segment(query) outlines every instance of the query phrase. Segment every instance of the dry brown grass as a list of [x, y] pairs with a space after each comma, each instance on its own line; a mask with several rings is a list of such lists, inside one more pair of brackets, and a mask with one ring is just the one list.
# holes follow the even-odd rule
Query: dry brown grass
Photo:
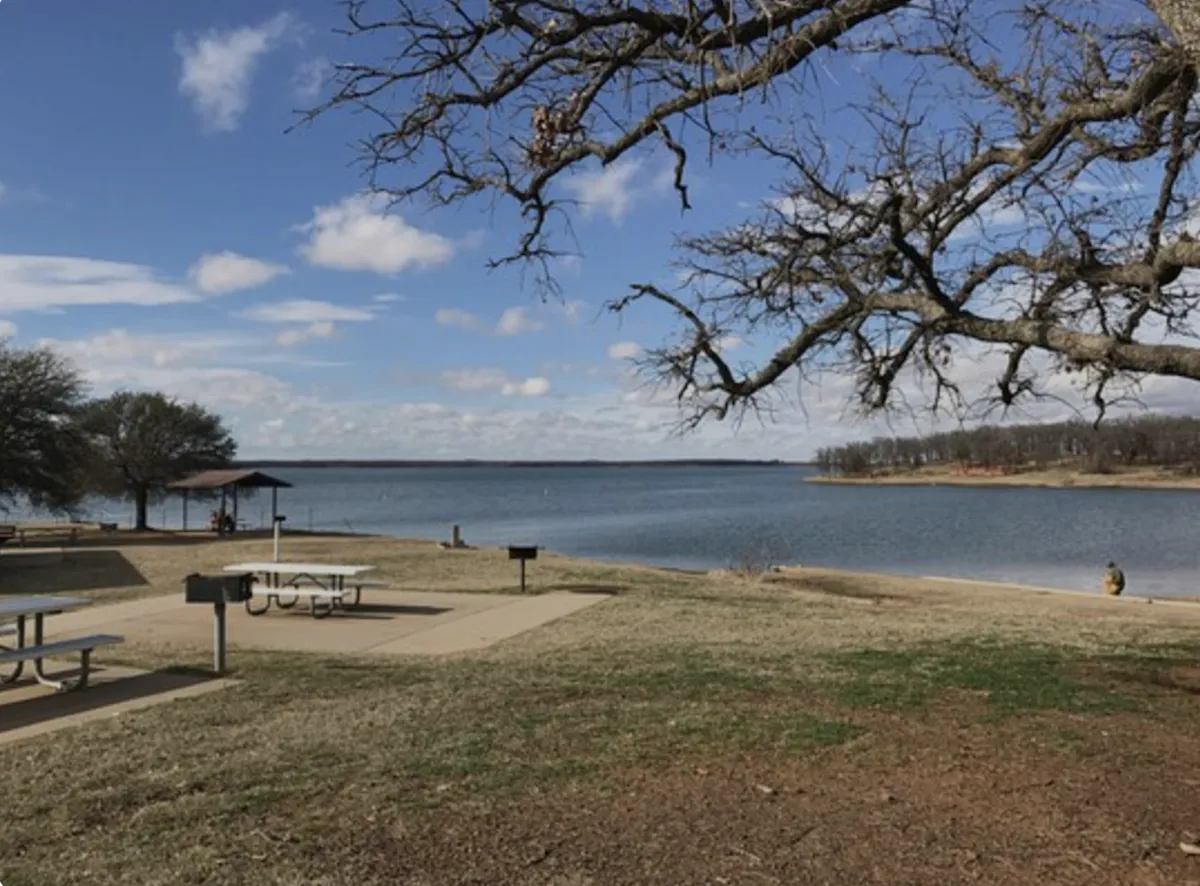
[[[76, 546], [43, 550], [15, 548], [0, 549], [0, 594], [71, 593], [111, 601], [180, 591], [183, 577], [189, 573], [219, 571], [225, 565], [238, 562], [269, 560], [273, 552], [270, 533], [250, 533], [219, 539], [208, 533], [146, 532], [124, 531], [110, 535], [89, 532]], [[400, 589], [511, 592], [519, 588], [518, 568], [501, 549], [441, 550], [434, 542], [351, 535], [288, 533], [283, 541], [283, 558], [295, 561], [322, 561], [373, 565], [379, 570], [375, 576]], [[584, 563], [541, 551], [540, 559], [527, 566], [530, 590], [604, 588], [639, 584], [649, 580], [671, 583], [657, 569]]]
[[[240, 686], [0, 749], [0, 792], [5, 798], [5, 827], [0, 830], [0, 879], [6, 884], [356, 884], [461, 882], [467, 860], [487, 882], [550, 883], [527, 872], [488, 879], [488, 861], [442, 844], [432, 868], [402, 872], [396, 852], [414, 828], [452, 829], [460, 819], [509, 803], [515, 816], [561, 794], [579, 805], [634, 772], [660, 771], [672, 761], [701, 759], [752, 779], [759, 755], [812, 766], [812, 785], [826, 768], [900, 759], [890, 736], [910, 732], [914, 748], [941, 741], [950, 760], [962, 729], [982, 730], [980, 717], [1003, 717], [1018, 738], [996, 743], [995, 754], [1020, 745], [1037, 766], [1075, 765], [1057, 749], [1030, 751], [1025, 730], [1081, 730], [1086, 722], [1153, 716], [1157, 735], [1191, 732], [1197, 724], [1193, 705], [1170, 672], [1193, 653], [1200, 609], [822, 570], [795, 570], [747, 579], [594, 563], [545, 554], [529, 570], [535, 589], [607, 587], [614, 599], [480, 653], [440, 660], [327, 657], [238, 652]], [[287, 558], [371, 563], [400, 588], [489, 592], [513, 589], [517, 569], [500, 550], [441, 551], [431, 544], [362, 537], [292, 537], [285, 540]], [[270, 540], [126, 538], [97, 550], [119, 554], [145, 583], [83, 589], [100, 597], [177, 592], [183, 573], [269, 556]], [[136, 648], [123, 653], [128, 664], [204, 666], [205, 658]], [[1176, 778], [1159, 755], [1110, 761], [1154, 780]], [[955, 693], [973, 701], [941, 708], [936, 733], [924, 732], [928, 706]], [[692, 832], [716, 827], [719, 805], [690, 809]], [[588, 882], [676, 882], [642, 872]], [[575, 832], [558, 834], [553, 816], [538, 825], [545, 840], [571, 841]], [[79, 573], [46, 564], [41, 575], [52, 584]], [[863, 869], [831, 882], [872, 882]], [[940, 756], [928, 778], [946, 778]], [[870, 829], [870, 809], [857, 825]]]

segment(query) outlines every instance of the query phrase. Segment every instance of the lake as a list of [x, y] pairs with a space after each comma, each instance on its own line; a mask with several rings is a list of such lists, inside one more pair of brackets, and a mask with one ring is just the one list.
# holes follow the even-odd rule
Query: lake
[[[1124, 490], [835, 486], [803, 482], [813, 469], [789, 466], [701, 467], [595, 467], [278, 468], [267, 471], [296, 486], [280, 492], [280, 510], [293, 528], [345, 530], [441, 540], [449, 538], [452, 524], [460, 523], [466, 542], [479, 545], [536, 544], [565, 554], [686, 568], [726, 568], [743, 560], [1003, 581], [1079, 590], [1095, 590], [1107, 560], [1117, 560], [1129, 576], [1129, 593], [1169, 596], [1197, 594], [1199, 492], [1161, 490]], [[253, 524], [269, 521], [270, 492], [242, 501], [241, 514]], [[178, 528], [182, 511], [177, 498], [151, 509], [151, 524]], [[128, 504], [97, 502], [87, 512], [89, 517], [131, 523]], [[189, 516], [193, 527], [205, 520], [209, 507], [193, 503]]]

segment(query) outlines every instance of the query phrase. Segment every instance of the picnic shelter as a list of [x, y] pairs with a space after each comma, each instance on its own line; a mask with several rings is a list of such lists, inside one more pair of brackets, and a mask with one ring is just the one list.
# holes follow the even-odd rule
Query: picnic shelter
[[213, 492], [219, 491], [221, 495], [221, 510], [225, 512], [228, 499], [232, 498], [232, 516], [236, 524], [238, 517], [238, 492], [242, 489], [270, 488], [272, 522], [278, 516], [278, 489], [291, 488], [292, 484], [256, 470], [240, 469], [220, 469], [203, 471], [170, 484], [169, 488], [180, 491], [183, 496], [182, 525], [185, 532], [188, 527], [188, 506], [189, 494], [194, 491]]

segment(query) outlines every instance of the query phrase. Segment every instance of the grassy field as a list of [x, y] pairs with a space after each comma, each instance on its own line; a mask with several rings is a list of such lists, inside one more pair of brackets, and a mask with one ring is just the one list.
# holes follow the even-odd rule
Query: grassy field
[[[960, 883], [1200, 883], [1200, 862], [1177, 848], [1198, 827], [1200, 613], [1192, 609], [814, 570], [755, 576], [693, 574], [589, 563], [547, 555], [530, 572], [538, 588], [607, 588], [615, 596], [601, 605], [480, 653], [443, 659], [341, 658], [238, 652], [240, 686], [1, 748], [0, 880], [7, 886], [82, 884], [331, 884]], [[288, 539], [287, 555], [371, 563], [404, 588], [510, 591], [516, 570], [498, 551], [439, 551], [431, 545], [380, 539]], [[180, 573], [264, 555], [264, 540], [216, 541], [127, 538], [109, 548], [145, 581], [106, 587], [93, 577], [86, 593], [111, 598], [177, 591]], [[135, 643], [122, 653], [130, 665], [184, 667], [205, 665]], [[56, 566], [13, 571], [31, 586], [34, 572], [70, 584]]]

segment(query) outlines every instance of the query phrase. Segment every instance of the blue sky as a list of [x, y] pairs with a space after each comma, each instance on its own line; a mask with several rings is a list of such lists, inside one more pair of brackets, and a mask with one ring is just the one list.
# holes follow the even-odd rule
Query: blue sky
[[[664, 338], [667, 317], [644, 311], [619, 322], [600, 308], [630, 280], [660, 279], [679, 212], [665, 183], [666, 162], [581, 176], [576, 193], [591, 202], [575, 220], [587, 257], [563, 269], [564, 302], [543, 304], [516, 271], [487, 272], [484, 260], [509, 245], [514, 218], [469, 209], [433, 215], [412, 207], [391, 216], [360, 194], [365, 182], [351, 162], [355, 120], [343, 115], [285, 134], [297, 110], [313, 104], [323, 65], [351, 51], [332, 29], [340, 23], [340, 6], [326, 0], [282, 6], [271, 2], [116, 4], [63, 0], [8, 0], [0, 5], [0, 69], [10, 86], [0, 96], [7, 123], [0, 157], [0, 322], [18, 346], [48, 341], [76, 360], [100, 394], [119, 387], [157, 388], [210, 405], [228, 418], [248, 456], [543, 457], [642, 457], [740, 454], [797, 457], [809, 449], [795, 440], [719, 427], [681, 441], [666, 433], [673, 414], [639, 394], [626, 374], [627, 356]], [[716, 206], [737, 189], [699, 180], [695, 198]]]
[[542, 303], [516, 270], [486, 271], [484, 261], [511, 245], [517, 219], [511, 208], [491, 215], [475, 208], [431, 214], [411, 205], [389, 213], [367, 196], [349, 144], [362, 130], [345, 114], [285, 134], [298, 110], [316, 102], [327, 63], [353, 56], [355, 47], [331, 31], [341, 22], [341, 7], [330, 0], [297, 2], [101, 3], [90, 0], [1, 0], [0, 5], [0, 112], [6, 121], [0, 158], [0, 329], [20, 345], [48, 342], [76, 361], [99, 395], [118, 388], [149, 388], [200, 401], [227, 417], [247, 457], [479, 457], [483, 458], [808, 457], [816, 447], [870, 432], [844, 420], [845, 385], [806, 392], [805, 409], [787, 408], [773, 424], [711, 425], [680, 439], [668, 433], [675, 416], [668, 398], [640, 388], [628, 373], [628, 357], [667, 338], [671, 318], [646, 306], [618, 319], [601, 309], [631, 281], [669, 281], [670, 244], [678, 231], [712, 228], [743, 216], [746, 204], [770, 197], [767, 171], [745, 164], [697, 169], [692, 180], [693, 213], [682, 222], [665, 155], [582, 172], [566, 186], [584, 203], [574, 219], [584, 256], [562, 268], [563, 302]]

